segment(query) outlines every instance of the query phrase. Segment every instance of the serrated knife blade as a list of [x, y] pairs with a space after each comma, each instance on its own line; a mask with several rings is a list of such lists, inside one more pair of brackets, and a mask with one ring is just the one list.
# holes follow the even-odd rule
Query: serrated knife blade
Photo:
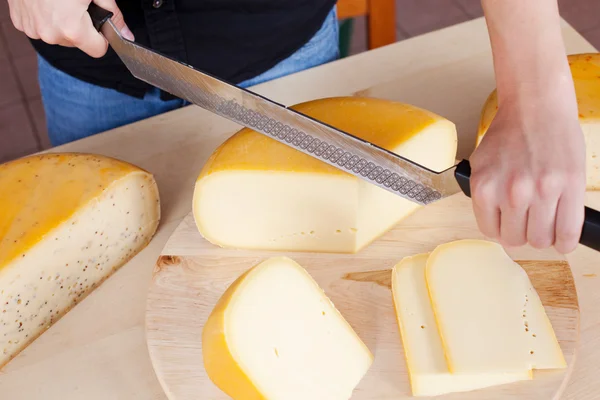
[[[442, 172], [434, 171], [377, 146], [245, 89], [239, 87], [133, 42], [123, 38], [111, 20], [112, 14], [91, 2], [88, 10], [95, 28], [102, 33], [110, 45], [133, 75], [137, 78], [205, 109], [256, 131], [404, 198], [423, 205], [431, 203], [462, 191], [465, 195], [470, 196], [470, 163], [464, 159], [456, 165]], [[600, 212], [585, 206], [585, 218], [579, 242], [600, 252]]]
[[163, 55], [122, 37], [110, 19], [111, 14], [92, 3], [89, 10], [96, 27], [135, 77], [212, 112], [263, 134], [389, 191], [419, 204], [427, 204], [456, 193], [461, 190], [453, 174], [454, 168], [438, 173], [368, 142], [316, 120], [259, 95], [197, 70], [192, 67]]

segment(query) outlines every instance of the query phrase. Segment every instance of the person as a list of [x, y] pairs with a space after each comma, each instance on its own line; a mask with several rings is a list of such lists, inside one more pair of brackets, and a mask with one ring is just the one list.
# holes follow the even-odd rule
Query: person
[[[561, 31], [557, 0], [482, 0], [492, 50], [499, 109], [483, 140], [471, 156], [471, 191], [475, 216], [481, 233], [507, 247], [527, 245], [542, 249], [554, 246], [560, 253], [570, 253], [577, 246], [584, 220], [585, 170], [585, 142], [578, 118], [578, 107]], [[337, 57], [337, 30], [334, 0], [152, 0], [131, 1], [93, 0], [100, 6], [114, 13], [113, 20], [125, 36], [243, 87], [331, 61]], [[58, 144], [182, 106], [181, 101], [133, 79], [111, 51], [102, 36], [94, 30], [86, 10], [90, 0], [8, 0], [13, 24], [30, 37], [39, 54], [39, 79], [52, 143]]]
[[[335, 0], [116, 0], [94, 0], [97, 5], [114, 13], [113, 20], [123, 36], [244, 88], [334, 60], [339, 57], [338, 28]], [[96, 31], [87, 12], [91, 0], [8, 0], [11, 19], [16, 27], [28, 36], [38, 55], [38, 76], [50, 142], [56, 146], [184, 106], [188, 103], [133, 77], [100, 33]]]

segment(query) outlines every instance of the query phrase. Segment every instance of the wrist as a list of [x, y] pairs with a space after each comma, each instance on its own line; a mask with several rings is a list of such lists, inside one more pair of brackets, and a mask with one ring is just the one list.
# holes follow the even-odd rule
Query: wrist
[[499, 106], [501, 107], [505, 104], [510, 104], [522, 107], [546, 108], [555, 106], [566, 107], [571, 107], [576, 106], [576, 99], [573, 81], [570, 74], [561, 73], [553, 75], [537, 76], [528, 79], [523, 77], [505, 81], [501, 84], [499, 84], [497, 89]]

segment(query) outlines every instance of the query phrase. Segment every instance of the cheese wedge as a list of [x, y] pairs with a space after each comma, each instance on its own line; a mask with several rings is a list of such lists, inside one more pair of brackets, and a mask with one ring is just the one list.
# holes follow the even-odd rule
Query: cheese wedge
[[[586, 148], [586, 166], [587, 190], [600, 190], [600, 53], [568, 55], [568, 59], [574, 83], [579, 112], [579, 121], [585, 138]], [[476, 143], [477, 147], [483, 138], [497, 112], [498, 106], [497, 93], [494, 89], [487, 99], [482, 109], [478, 129]]]
[[523, 268], [510, 258], [499, 244], [483, 240], [461, 240], [439, 245], [429, 256], [426, 267], [426, 280], [450, 373], [465, 374], [485, 372], [492, 373], [521, 373], [525, 370], [565, 368], [566, 363], [551, 324], [538, 295]]
[[349, 399], [354, 389], [372, 364], [373, 357], [368, 349], [310, 275], [297, 263], [287, 257], [276, 257], [265, 260], [242, 275], [225, 291], [207, 320], [202, 333], [202, 344], [204, 364], [209, 377], [220, 389], [235, 400], [263, 399], [268, 400], [336, 400]]
[[[356, 253], [387, 231], [420, 206], [252, 130], [242, 129], [218, 148], [206, 163], [197, 180], [194, 193], [193, 212], [199, 232], [213, 244], [231, 248]], [[370, 98], [351, 97], [322, 99], [299, 104], [294, 109], [410, 159], [434, 170], [442, 170], [454, 166], [457, 144], [456, 128], [453, 123], [431, 112], [406, 104]]]
[[7, 363], [103, 281], [144, 247], [154, 235], [160, 216], [159, 196], [156, 183], [151, 174], [127, 163], [102, 156], [83, 154], [46, 154], [27, 157], [0, 165], [0, 366]]
[[[463, 392], [532, 378], [531, 372], [527, 367], [519, 371], [505, 373], [500, 371], [482, 371], [471, 373], [450, 373], [445, 357], [444, 351], [431, 304], [425, 277], [425, 270], [428, 253], [403, 258], [392, 270], [392, 289], [394, 305], [401, 335], [410, 381], [413, 396], [436, 396], [454, 392]], [[493, 346], [492, 341], [488, 345]]]

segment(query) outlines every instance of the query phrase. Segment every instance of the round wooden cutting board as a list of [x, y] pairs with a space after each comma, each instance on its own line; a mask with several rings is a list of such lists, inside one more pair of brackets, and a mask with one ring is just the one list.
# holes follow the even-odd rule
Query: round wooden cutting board
[[[209, 399], [213, 400], [230, 399], [210, 381], [203, 367], [201, 336], [203, 325], [216, 302], [229, 285], [243, 272], [266, 258], [277, 255], [285, 255], [295, 260], [310, 273], [374, 354], [374, 363], [355, 390], [352, 400], [412, 399], [401, 340], [392, 303], [390, 270], [402, 257], [432, 250], [438, 244], [464, 238], [484, 239], [476, 225], [470, 200], [462, 194], [458, 194], [420, 209], [361, 252], [353, 255], [233, 250], [220, 248], [205, 241], [197, 230], [192, 216], [188, 215], [172, 235], [157, 263], [148, 296], [146, 322], [148, 347], [155, 371], [169, 400]], [[565, 259], [553, 250], [539, 251], [526, 247], [506, 251], [524, 267], [541, 298], [559, 341], [568, 364], [566, 370], [534, 371], [534, 379], [465, 393], [458, 393], [435, 397], [446, 400], [501, 400], [515, 399], [540, 400], [559, 399], [573, 368], [579, 335], [579, 309], [576, 291], [570, 268]]]

